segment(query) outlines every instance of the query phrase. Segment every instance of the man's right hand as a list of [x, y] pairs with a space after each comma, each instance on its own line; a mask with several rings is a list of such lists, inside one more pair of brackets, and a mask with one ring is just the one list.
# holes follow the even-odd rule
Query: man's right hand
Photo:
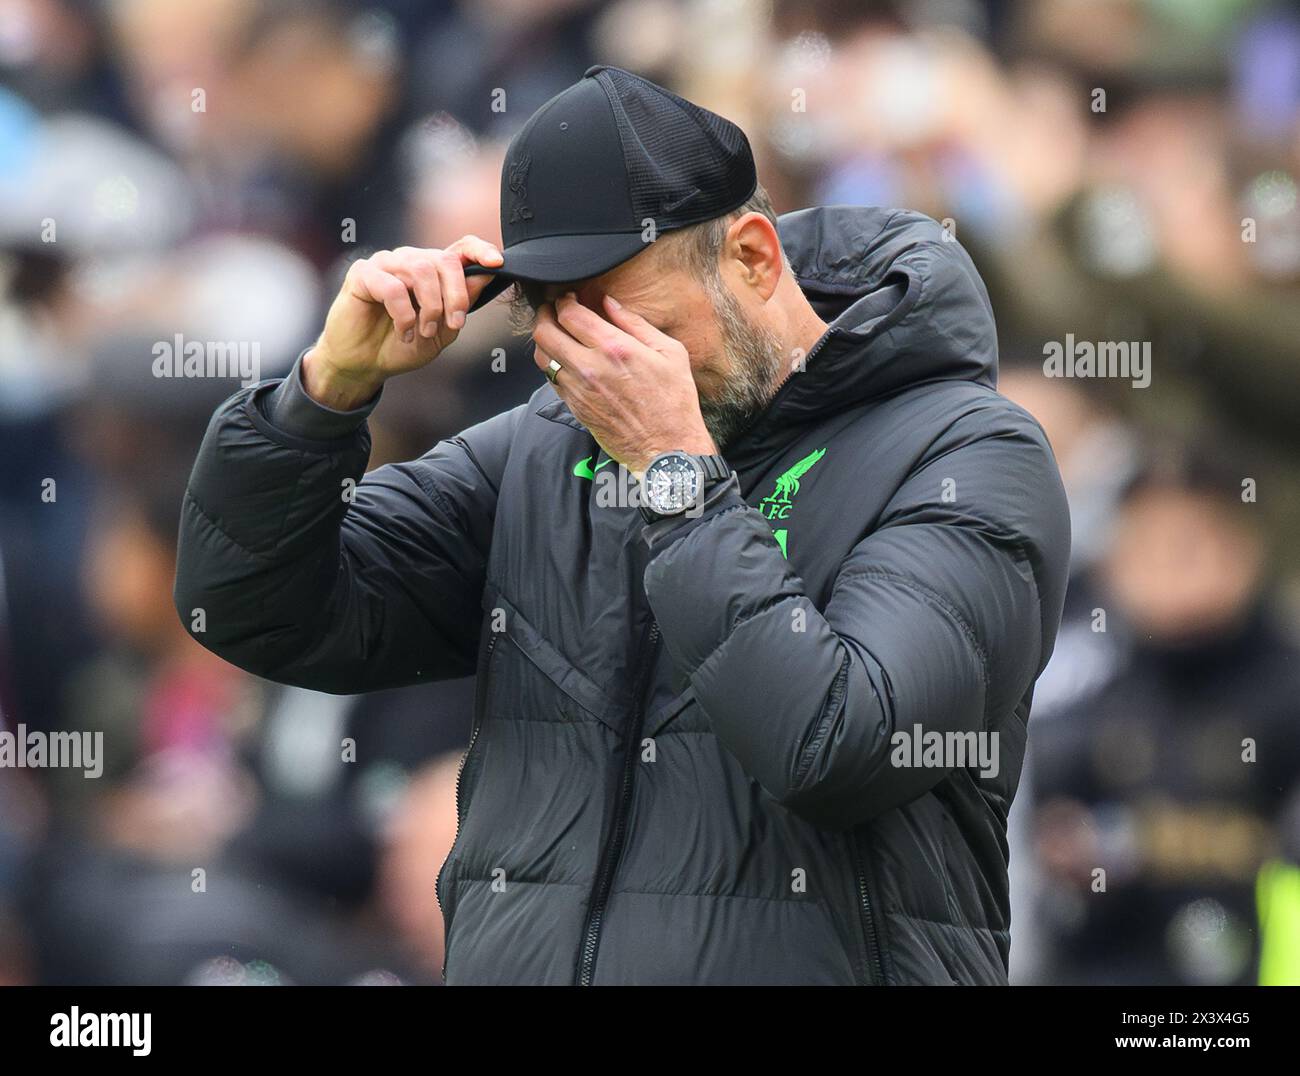
[[464, 267], [472, 263], [492, 267], [503, 264], [499, 249], [472, 234], [459, 239], [444, 250], [402, 247], [353, 262], [327, 316], [325, 326], [315, 346], [304, 356], [302, 367], [303, 386], [315, 401], [337, 410], [351, 410], [371, 400], [387, 378], [425, 366], [458, 337], [470, 307], [493, 277], [486, 275], [465, 278]]

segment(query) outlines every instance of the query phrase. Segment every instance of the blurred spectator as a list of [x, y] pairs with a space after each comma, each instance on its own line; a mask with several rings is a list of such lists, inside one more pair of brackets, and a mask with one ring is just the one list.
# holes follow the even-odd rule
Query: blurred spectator
[[442, 863], [450, 853], [456, 834], [457, 790], [460, 762], [460, 751], [433, 761], [412, 780], [393, 815], [386, 837], [386, 847], [380, 866], [379, 893], [380, 904], [413, 958], [429, 978], [440, 976], [444, 957], [441, 906], [429, 899]]
[[1242, 497], [1242, 477], [1224, 455], [1203, 449], [1157, 459], [1135, 480], [1121, 504], [1111, 549], [1099, 567], [1101, 602], [1092, 615], [1093, 631], [1113, 638], [1110, 663], [1094, 665], [1092, 679], [1078, 683], [1072, 698], [1035, 712], [1032, 728], [1034, 836], [1046, 886], [1038, 913], [1049, 938], [1049, 981], [1200, 984], [1253, 982], [1257, 972], [1256, 875], [1278, 848], [1282, 806], [1300, 778], [1300, 744], [1295, 735], [1300, 684], [1300, 651], [1280, 627], [1263, 587], [1265, 559], [1256, 506]]

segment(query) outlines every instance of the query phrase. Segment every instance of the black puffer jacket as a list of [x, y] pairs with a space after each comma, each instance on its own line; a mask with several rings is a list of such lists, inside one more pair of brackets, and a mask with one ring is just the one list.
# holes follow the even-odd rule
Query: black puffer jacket
[[[758, 421], [725, 453], [739, 477], [714, 492], [700, 517], [645, 526], [636, 508], [609, 505], [617, 470], [548, 385], [526, 403], [442, 443], [414, 463], [382, 467], [361, 481], [351, 504], [340, 494], [368, 458], [364, 412], [331, 413], [310, 402], [293, 377], [238, 393], [214, 415], [185, 499], [175, 601], [187, 626], [205, 610], [204, 646], [267, 678], [343, 693], [479, 672], [473, 740], [461, 775], [459, 835], [437, 886], [448, 928], [449, 983], [1003, 983], [1009, 942], [1005, 821], [1021, 767], [1033, 681], [1049, 657], [1062, 605], [1069, 536], [1058, 470], [1038, 425], [995, 391], [996, 339], [987, 295], [967, 256], [931, 219], [909, 212], [834, 207], [789, 214], [780, 229], [798, 281], [832, 328]], [[894, 765], [891, 733], [997, 732], [998, 772]]]

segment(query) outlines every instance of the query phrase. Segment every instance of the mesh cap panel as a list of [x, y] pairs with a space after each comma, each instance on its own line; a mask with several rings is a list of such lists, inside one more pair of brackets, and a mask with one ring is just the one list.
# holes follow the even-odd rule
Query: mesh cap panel
[[629, 177], [634, 211], [639, 219], [652, 218], [660, 230], [696, 223], [731, 212], [748, 200], [758, 185], [749, 141], [738, 126], [656, 85], [616, 68], [601, 68], [594, 75], [610, 96]]

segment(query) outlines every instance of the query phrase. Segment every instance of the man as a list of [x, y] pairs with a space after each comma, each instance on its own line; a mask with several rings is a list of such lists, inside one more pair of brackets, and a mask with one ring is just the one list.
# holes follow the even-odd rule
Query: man
[[[257, 674], [326, 691], [355, 692], [477, 672], [480, 691], [459, 790], [460, 831], [437, 886], [447, 926], [446, 980], [455, 983], [1004, 983], [1009, 942], [1005, 821], [1021, 765], [1033, 681], [1049, 657], [1062, 602], [1068, 546], [1067, 512], [1053, 457], [1037, 424], [995, 392], [996, 340], [987, 296], [967, 256], [932, 220], [907, 212], [844, 208], [808, 210], [774, 221], [743, 134], [728, 122], [620, 69], [596, 68], [536, 112], [510, 145], [502, 174], [503, 252], [471, 236], [442, 251], [385, 251], [353, 265], [320, 337], [288, 378], [237, 394], [215, 414], [185, 501], [176, 593], [177, 609], [206, 645]], [[512, 283], [535, 311], [536, 362], [550, 380], [528, 401], [405, 463], [367, 475], [365, 418], [386, 379], [426, 364], [455, 339], [471, 306]], [[985, 762], [906, 747], [934, 737], [993, 748]]]

